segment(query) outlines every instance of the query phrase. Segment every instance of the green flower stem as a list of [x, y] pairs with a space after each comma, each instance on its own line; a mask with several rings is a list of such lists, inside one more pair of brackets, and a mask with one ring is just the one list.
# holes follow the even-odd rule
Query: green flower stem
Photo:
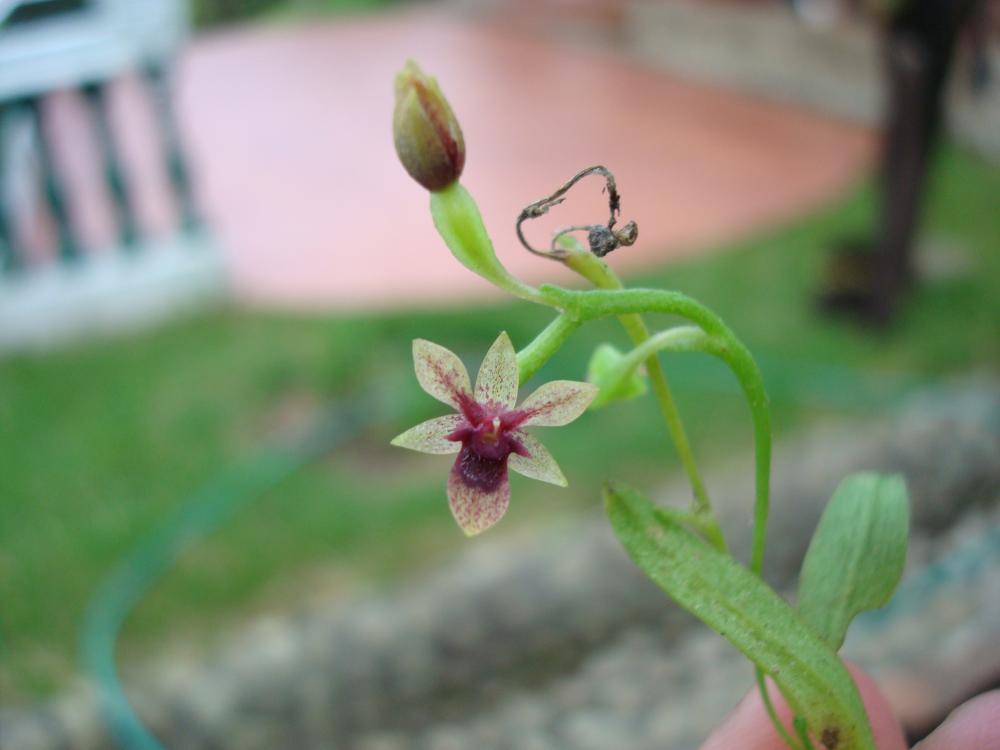
[[[697, 324], [708, 335], [700, 343], [706, 351], [719, 357], [729, 365], [739, 381], [750, 406], [754, 432], [756, 471], [756, 482], [751, 560], [751, 570], [759, 576], [762, 571], [769, 507], [771, 444], [770, 415], [767, 396], [759, 369], [749, 352], [717, 315], [694, 300], [678, 292], [639, 289], [578, 292], [545, 285], [541, 290], [546, 296], [556, 299], [565, 309], [575, 311], [583, 321], [608, 316], [638, 315], [643, 312], [657, 312], [677, 315]], [[762, 697], [770, 718], [781, 735], [793, 750], [801, 746], [791, 740], [773, 708], [762, 671], [758, 668], [757, 677]], [[688, 334], [684, 333], [687, 343], [693, 343]], [[811, 743], [802, 743], [808, 748]]]
[[760, 575], [762, 569], [768, 516], [771, 450], [771, 433], [768, 400], [759, 369], [749, 352], [715, 313], [694, 300], [678, 292], [648, 289], [578, 291], [564, 289], [551, 285], [543, 285], [540, 290], [545, 296], [558, 302], [563, 309], [586, 321], [614, 315], [618, 316], [654, 312], [677, 315], [695, 323], [707, 333], [704, 350], [722, 359], [736, 375], [749, 404], [754, 432], [756, 471], [756, 485], [750, 570]]
[[707, 516], [695, 512], [682, 510], [666, 506], [658, 506], [658, 511], [662, 511], [665, 516], [678, 523], [701, 534], [703, 538], [721, 552], [729, 554], [719, 526], [713, 516]]
[[519, 381], [522, 385], [534, 375], [562, 346], [572, 333], [578, 329], [582, 323], [572, 315], [563, 312], [538, 334], [534, 340], [517, 354], [517, 360], [519, 371]]
[[[610, 376], [605, 386], [612, 390], [635, 370], [641, 362], [661, 351], [702, 351], [720, 355], [726, 345], [710, 338], [702, 329], [690, 326], [683, 326], [670, 329], [657, 333], [635, 348], [624, 357]], [[778, 716], [768, 691], [763, 672], [757, 667], [756, 678], [766, 712], [782, 738], [792, 750], [801, 750], [801, 746], [788, 732]], [[724, 538], [715, 518], [711, 515], [711, 524], [691, 523], [712, 543], [720, 550], [726, 551]]]
[[[712, 534], [722, 540], [722, 532], [715, 520], [707, 490], [701, 476], [677, 406], [672, 394], [664, 369], [658, 357], [654, 353], [649, 355], [645, 362], [648, 376], [667, 428], [692, 487], [696, 512], [704, 519], [710, 519], [710, 524], [715, 526], [717, 534]], [[569, 253], [565, 259], [566, 265], [584, 277], [600, 289], [619, 290], [623, 288], [622, 282], [605, 263], [574, 242], [561, 245]], [[639, 313], [619, 314], [618, 319], [635, 345], [641, 345], [650, 338], [650, 331]]]
[[537, 289], [517, 279], [509, 273], [496, 256], [489, 236], [482, 221], [481, 215], [472, 196], [456, 181], [444, 189], [430, 193], [430, 209], [435, 226], [456, 259], [473, 272], [500, 288], [519, 298], [535, 303], [550, 304]]
[[802, 743], [804, 750], [815, 750], [815, 747], [809, 735], [807, 722], [803, 716], [796, 716], [793, 721], [795, 729]]
[[[693, 526], [718, 548], [725, 551], [725, 542], [699, 473], [678, 410], [656, 352], [663, 348], [706, 351], [722, 358], [736, 374], [749, 403], [754, 426], [756, 466], [756, 493], [751, 560], [751, 569], [759, 575], [762, 569], [769, 504], [770, 457], [771, 448], [770, 417], [760, 372], [748, 351], [715, 314], [680, 293], [657, 290], [623, 290], [621, 282], [605, 264], [579, 247], [569, 247], [565, 263], [603, 291], [573, 292], [546, 285], [539, 290], [513, 277], [496, 256], [475, 201], [457, 181], [445, 189], [431, 193], [431, 212], [436, 227], [455, 257], [470, 270], [520, 299], [559, 308], [562, 313], [518, 355], [519, 377], [521, 384], [534, 375], [584, 321], [616, 314], [635, 346], [633, 369], [643, 357], [661, 411], [692, 486], [695, 502], [694, 513], [686, 514]], [[652, 337], [640, 314], [653, 311], [676, 314], [697, 324], [707, 336], [688, 328], [676, 329]], [[789, 746], [798, 749], [774, 713], [761, 670], [757, 669], [758, 681], [770, 717]], [[809, 748], [808, 734], [796, 725], [805, 746]]]
[[[760, 668], [755, 666], [755, 676], [759, 692], [767, 714], [772, 724], [782, 739], [791, 750], [802, 750], [801, 744], [791, 736], [778, 715], [770, 696], [764, 672]], [[813, 750], [810, 743], [809, 750]]]
[[[612, 392], [643, 363], [655, 362], [659, 366], [657, 354], [661, 351], [704, 351], [708, 349], [708, 336], [701, 328], [690, 326], [669, 329], [648, 337], [625, 356], [611, 373], [607, 382], [602, 385]], [[721, 551], [727, 551], [724, 534], [705, 496], [699, 501], [696, 493], [696, 501], [691, 515], [694, 520], [694, 524], [705, 536], [708, 541]], [[692, 456], [692, 465], [695, 476], [699, 479], [698, 486], [704, 494]]]

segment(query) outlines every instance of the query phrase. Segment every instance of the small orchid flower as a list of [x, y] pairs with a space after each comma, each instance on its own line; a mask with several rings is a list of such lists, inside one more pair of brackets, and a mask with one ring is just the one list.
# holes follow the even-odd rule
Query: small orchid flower
[[490, 527], [502, 517], [508, 507], [510, 495], [508, 468], [528, 477], [566, 487], [567, 482], [553, 457], [537, 439], [522, 430], [526, 426], [563, 426], [579, 417], [597, 394], [597, 387], [586, 382], [554, 381], [543, 385], [515, 408], [519, 379], [516, 354], [509, 336], [503, 331], [489, 350], [480, 367], [474, 391], [464, 365], [454, 353], [429, 341], [418, 339], [413, 342], [415, 370], [420, 385], [431, 396], [455, 408], [459, 413], [430, 419], [392, 439], [393, 445], [433, 454], [459, 453], [446, 484], [449, 503], [456, 521], [467, 535], [475, 535]]

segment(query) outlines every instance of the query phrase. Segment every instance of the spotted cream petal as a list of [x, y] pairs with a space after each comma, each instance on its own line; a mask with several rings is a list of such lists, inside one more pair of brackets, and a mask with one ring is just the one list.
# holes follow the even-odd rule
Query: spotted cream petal
[[555, 460], [542, 443], [532, 436], [519, 430], [512, 434], [523, 446], [528, 452], [528, 456], [511, 453], [508, 460], [508, 467], [512, 470], [527, 477], [563, 487], [567, 486], [567, 481]]
[[422, 388], [430, 395], [440, 401], [459, 409], [462, 395], [468, 397], [471, 393], [470, 379], [465, 367], [459, 358], [449, 350], [435, 343], [420, 338], [413, 341], [413, 354], [416, 376]]
[[518, 411], [524, 414], [523, 425], [548, 426], [560, 426], [570, 423], [583, 413], [597, 394], [599, 389], [596, 385], [589, 383], [563, 380], [545, 383], [524, 400]]
[[485, 356], [478, 372], [475, 389], [475, 400], [480, 403], [493, 402], [509, 409], [515, 405], [518, 391], [519, 375], [515, 350], [507, 333], [502, 331]]
[[462, 442], [446, 440], [447, 436], [453, 433], [465, 421], [461, 415], [456, 414], [434, 418], [419, 424], [399, 435], [391, 441], [392, 445], [430, 454], [450, 454], [459, 452]]
[[510, 486], [505, 469], [493, 487], [485, 488], [472, 483], [459, 472], [459, 461], [456, 461], [448, 480], [447, 491], [450, 507], [455, 520], [467, 536], [474, 536], [484, 531], [501, 519], [509, 506], [510, 494]]

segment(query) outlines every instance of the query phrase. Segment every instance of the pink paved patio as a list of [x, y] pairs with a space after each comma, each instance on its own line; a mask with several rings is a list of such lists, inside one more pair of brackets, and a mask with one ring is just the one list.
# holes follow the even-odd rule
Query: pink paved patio
[[[657, 264], [711, 248], [739, 236], [811, 211], [852, 185], [871, 159], [873, 137], [866, 129], [791, 107], [663, 75], [619, 58], [557, 47], [512, 31], [468, 24], [425, 12], [300, 26], [255, 26], [196, 39], [181, 63], [178, 84], [181, 112], [203, 204], [232, 267], [234, 290], [249, 304], [285, 308], [329, 308], [421, 304], [480, 297], [487, 286], [454, 262], [435, 234], [427, 210], [427, 196], [399, 167], [391, 144], [392, 79], [408, 56], [438, 77], [462, 123], [469, 153], [463, 182], [477, 198], [501, 258], [517, 274], [531, 281], [567, 278], [556, 265], [530, 256], [517, 246], [512, 227], [520, 208], [554, 189], [584, 166], [602, 162], [616, 173], [623, 196], [623, 218], [638, 221], [640, 242], [611, 256], [621, 271]], [[543, 227], [532, 228], [541, 242], [556, 225], [601, 220], [605, 213], [598, 180], [593, 178]]]

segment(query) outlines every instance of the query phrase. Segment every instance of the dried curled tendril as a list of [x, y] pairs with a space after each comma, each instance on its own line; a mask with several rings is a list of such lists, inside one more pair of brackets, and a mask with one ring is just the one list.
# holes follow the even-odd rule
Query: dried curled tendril
[[[632, 246], [638, 237], [638, 229], [635, 221], [630, 221], [619, 229], [615, 229], [620, 211], [620, 197], [613, 174], [604, 166], [596, 165], [581, 171], [550, 195], [527, 206], [521, 211], [516, 224], [516, 233], [522, 245], [530, 252], [538, 256], [560, 261], [567, 257], [568, 252], [560, 246], [560, 241], [567, 235], [574, 232], [587, 231], [590, 251], [597, 257], [602, 257], [621, 246]], [[525, 237], [523, 231], [524, 222], [544, 215], [553, 207], [563, 202], [567, 193], [578, 181], [592, 174], [600, 174], [605, 178], [606, 184], [604, 192], [608, 195], [609, 217], [607, 224], [583, 225], [574, 225], [557, 230], [554, 234], [548, 250], [540, 250], [532, 246]]]

